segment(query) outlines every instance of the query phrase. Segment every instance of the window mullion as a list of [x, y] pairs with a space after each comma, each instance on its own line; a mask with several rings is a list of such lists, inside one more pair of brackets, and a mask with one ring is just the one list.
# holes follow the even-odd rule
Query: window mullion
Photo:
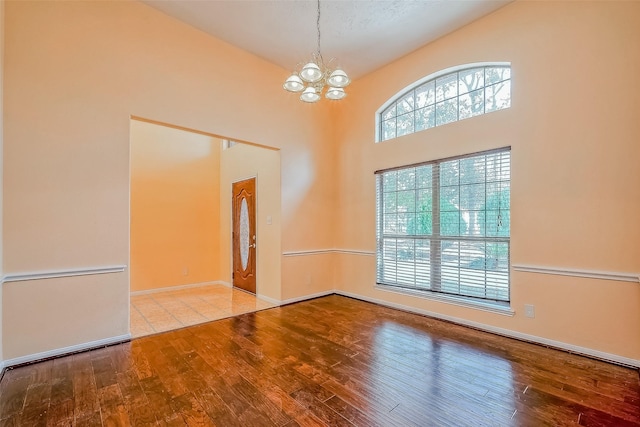
[[441, 291], [441, 246], [439, 237], [440, 235], [440, 193], [439, 178], [440, 170], [439, 163], [434, 163], [432, 167], [432, 238], [430, 241], [430, 261], [431, 291]]
[[378, 199], [378, 237], [378, 274], [378, 281], [383, 281], [385, 265], [384, 260], [384, 202], [385, 204], [384, 195], [384, 182], [383, 175], [377, 175], [378, 185], [378, 192], [379, 190]]
[[[414, 206], [413, 219], [413, 225], [414, 223], [412, 241], [413, 241], [414, 257], [413, 265], [414, 269], [414, 285], [417, 289], [419, 287], [418, 270], [418, 252], [416, 247], [417, 241], [416, 236], [418, 233], [419, 229], [418, 212], [419, 214], [418, 195], [418, 168], [415, 168], [414, 181], [414, 191], [413, 195], [414, 199], [413, 206]], [[414, 93], [414, 121], [415, 119], [415, 107], [416, 103], [415, 96], [415, 90]], [[414, 125], [415, 127], [415, 120]]]

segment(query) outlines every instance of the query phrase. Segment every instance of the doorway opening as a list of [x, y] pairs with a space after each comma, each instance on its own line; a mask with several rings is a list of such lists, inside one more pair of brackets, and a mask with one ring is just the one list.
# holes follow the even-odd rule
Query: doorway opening
[[[137, 118], [130, 120], [130, 256], [129, 263], [131, 332], [133, 337], [164, 331], [271, 306], [280, 300], [281, 243], [280, 216], [280, 150], [244, 142], [229, 143], [228, 139], [216, 135]], [[233, 184], [253, 176], [253, 225], [249, 231], [250, 241], [238, 241], [240, 249], [253, 245], [248, 252], [254, 256], [246, 259], [246, 267], [252, 269], [253, 295], [246, 294], [233, 287], [234, 279], [233, 201], [231, 197]], [[240, 216], [245, 202], [248, 216], [250, 199], [241, 198], [239, 208]], [[204, 289], [214, 294], [203, 293]]]

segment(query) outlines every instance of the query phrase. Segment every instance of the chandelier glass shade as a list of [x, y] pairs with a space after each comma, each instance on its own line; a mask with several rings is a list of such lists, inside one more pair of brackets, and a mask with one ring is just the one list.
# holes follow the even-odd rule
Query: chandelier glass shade
[[326, 98], [333, 100], [338, 100], [343, 99], [346, 95], [346, 93], [343, 88], [335, 87], [330, 87], [327, 91], [325, 95]]
[[[334, 100], [338, 100], [343, 99], [346, 95], [344, 88], [349, 85], [351, 81], [346, 72], [339, 68], [332, 69], [325, 65], [320, 50], [320, 1], [318, 0], [317, 5], [317, 52], [312, 56], [312, 60], [304, 65], [299, 71], [295, 71], [288, 77], [283, 85], [284, 90], [295, 93], [300, 93], [300, 100], [309, 103], [315, 103], [321, 99], [325, 87], [328, 88], [324, 94], [327, 99]], [[332, 59], [329, 64], [334, 60]]]
[[300, 76], [305, 82], [314, 83], [319, 81], [323, 76], [323, 74], [319, 66], [313, 62], [309, 62], [304, 66], [300, 72]]
[[304, 102], [312, 103], [316, 102], [320, 100], [321, 96], [314, 87], [309, 87], [305, 88], [300, 96], [300, 99]]
[[292, 92], [298, 92], [303, 91], [305, 87], [303, 82], [298, 75], [294, 74], [287, 79], [284, 84], [284, 88], [289, 91]]
[[331, 73], [327, 81], [330, 86], [338, 88], [343, 88], [350, 84], [350, 80], [346, 73], [342, 69], [337, 69]]

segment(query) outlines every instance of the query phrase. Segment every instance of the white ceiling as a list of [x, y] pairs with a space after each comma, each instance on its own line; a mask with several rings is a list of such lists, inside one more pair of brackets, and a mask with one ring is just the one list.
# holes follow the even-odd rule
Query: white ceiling
[[[335, 64], [341, 66], [353, 78], [358, 78], [448, 33], [500, 8], [513, 0], [322, 0], [321, 5], [321, 52], [325, 60], [336, 58]], [[316, 18], [317, 12], [317, 1], [308, 0], [142, 0], [146, 4], [229, 43], [255, 54], [286, 69], [293, 69], [301, 63], [307, 61], [316, 50], [317, 42]]]

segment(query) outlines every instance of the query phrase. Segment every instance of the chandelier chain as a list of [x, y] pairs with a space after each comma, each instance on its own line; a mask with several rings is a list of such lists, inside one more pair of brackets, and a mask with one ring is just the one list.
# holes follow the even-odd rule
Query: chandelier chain
[[320, 0], [318, 0], [317, 3], [317, 36], [318, 34], [317, 43], [317, 53], [320, 59], [321, 60], [322, 60], [321, 47], [321, 42], [320, 21], [320, 17], [321, 13], [320, 4]]

